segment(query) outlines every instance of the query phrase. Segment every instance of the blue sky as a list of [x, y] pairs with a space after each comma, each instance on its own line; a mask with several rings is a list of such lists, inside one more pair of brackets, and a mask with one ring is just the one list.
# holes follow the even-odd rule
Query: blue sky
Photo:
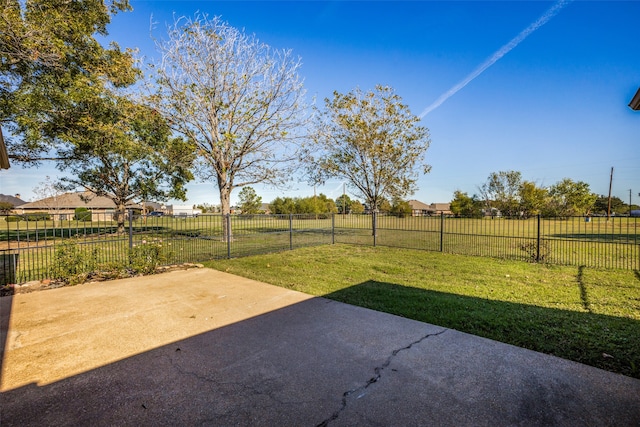
[[[610, 167], [614, 167], [613, 194], [628, 202], [631, 188], [634, 203], [640, 203], [640, 114], [627, 106], [640, 84], [640, 46], [637, 40], [637, 21], [640, 16], [639, 1], [570, 1], [545, 23], [424, 117], [421, 123], [431, 131], [431, 144], [426, 157], [433, 170], [419, 179], [419, 190], [411, 197], [427, 203], [451, 201], [455, 189], [474, 194], [492, 171], [521, 170], [523, 178], [547, 187], [565, 177], [588, 182], [595, 193], [608, 194]], [[303, 60], [301, 72], [309, 98], [316, 97], [318, 105], [335, 90], [346, 92], [356, 87], [366, 91], [378, 84], [391, 86], [417, 116], [553, 7], [558, 2], [536, 1], [461, 2], [413, 1], [406, 2], [326, 1], [131, 1], [134, 11], [114, 16], [108, 39], [117, 41], [121, 47], [139, 48], [146, 57], [157, 56], [151, 36], [162, 39], [174, 16], [193, 16], [197, 11], [218, 16], [275, 48], [289, 48]], [[21, 193], [26, 200], [35, 198], [31, 190], [47, 175], [60, 176], [52, 166], [26, 170], [16, 166], [1, 172], [0, 193], [9, 194]], [[218, 192], [213, 183], [192, 182], [188, 188], [189, 203], [219, 203]], [[266, 203], [281, 195], [310, 196], [314, 189], [303, 182], [294, 182], [295, 190], [284, 191], [254, 186]], [[316, 190], [334, 198], [342, 194], [342, 182], [336, 181]], [[232, 203], [237, 200], [237, 189], [232, 196]], [[156, 22], [151, 32], [150, 21]]]

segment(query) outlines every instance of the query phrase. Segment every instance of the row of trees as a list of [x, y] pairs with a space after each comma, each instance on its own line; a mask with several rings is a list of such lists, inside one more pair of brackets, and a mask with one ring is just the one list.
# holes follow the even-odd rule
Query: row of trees
[[1, 0], [0, 25], [0, 124], [7, 132], [7, 146], [11, 160], [28, 165], [50, 160], [69, 175], [64, 180], [68, 188], [81, 188], [112, 199], [121, 213], [128, 202], [135, 200], [185, 199], [185, 184], [194, 177], [213, 182], [218, 190], [223, 214], [230, 213], [230, 199], [233, 189], [259, 184], [286, 185], [296, 171], [304, 171], [304, 179], [314, 184], [335, 178], [346, 180], [351, 192], [360, 196], [370, 208], [378, 210], [384, 199], [399, 199], [415, 190], [419, 164], [426, 174], [430, 167], [422, 162], [429, 144], [429, 133], [390, 87], [378, 86], [366, 94], [358, 89], [325, 99], [324, 108], [311, 108], [304, 100], [305, 93], [299, 71], [301, 62], [290, 51], [274, 49], [215, 17], [177, 18], [164, 41], [157, 44], [160, 60], [140, 68], [132, 51], [122, 49], [114, 43], [105, 48], [93, 36], [107, 36], [107, 26], [115, 14], [132, 9], [127, 0]]
[[[328, 213], [351, 214], [360, 214], [365, 212], [365, 206], [358, 200], [352, 199], [345, 193], [334, 200], [330, 199], [325, 195], [321, 193], [319, 195], [307, 197], [278, 197], [269, 203], [269, 210], [274, 214], [315, 214]], [[246, 187], [239, 193], [239, 208], [242, 214], [253, 214], [264, 213], [262, 206], [262, 198], [256, 194], [255, 190], [251, 187]], [[408, 202], [397, 198], [392, 204], [385, 197], [380, 200], [378, 211], [399, 216], [411, 216], [412, 210]]]
[[[268, 204], [268, 210], [274, 214], [322, 214], [327, 213], [350, 214], [362, 214], [367, 209], [364, 204], [346, 194], [340, 196], [334, 200], [330, 199], [321, 192], [318, 196], [300, 197], [277, 197]], [[261, 198], [252, 187], [246, 186], [239, 194], [238, 208], [242, 214], [252, 215], [265, 213]], [[391, 202], [384, 198], [380, 201], [378, 211], [384, 213], [403, 217], [411, 215], [412, 211], [411, 207], [407, 201], [401, 199], [397, 199]], [[220, 205], [216, 206], [209, 204], [202, 204], [194, 207], [201, 209], [204, 213], [221, 213]]]
[[[550, 217], [563, 217], [596, 214], [607, 214], [609, 210], [609, 198], [592, 193], [588, 184], [582, 181], [576, 181], [566, 178], [548, 187], [542, 187], [531, 181], [523, 180], [520, 171], [501, 171], [491, 173], [486, 182], [479, 187], [479, 195], [470, 196], [460, 191], [455, 191], [451, 206], [451, 210], [455, 215], [480, 217], [489, 212], [493, 214], [499, 213], [504, 216], [528, 218], [539, 214]], [[619, 212], [624, 209], [625, 203], [617, 197], [611, 197], [611, 212]]]

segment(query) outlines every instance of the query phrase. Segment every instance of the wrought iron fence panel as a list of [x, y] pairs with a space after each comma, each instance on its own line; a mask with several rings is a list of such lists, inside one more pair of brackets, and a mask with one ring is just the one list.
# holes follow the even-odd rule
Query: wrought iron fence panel
[[119, 225], [110, 214], [65, 218], [10, 215], [0, 216], [0, 285], [50, 278], [64, 258], [66, 244], [74, 244], [82, 261], [106, 268], [110, 265], [129, 265], [132, 251], [142, 245], [156, 245], [159, 249], [166, 264], [193, 262], [289, 250], [302, 247], [337, 243], [385, 246], [558, 264], [577, 265], [605, 268], [640, 270], [640, 217], [503, 218], [458, 218], [441, 215], [417, 217], [400, 217], [372, 214], [232, 215], [207, 214], [196, 216], [140, 216], [131, 211]]

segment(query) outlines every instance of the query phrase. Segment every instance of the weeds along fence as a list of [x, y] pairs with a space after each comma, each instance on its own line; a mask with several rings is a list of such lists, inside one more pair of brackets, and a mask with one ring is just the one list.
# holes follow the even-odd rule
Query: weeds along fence
[[[50, 215], [32, 215], [28, 216], [10, 215], [0, 216], [0, 285], [50, 278], [60, 263], [81, 261], [85, 268], [101, 268], [112, 271], [116, 266], [126, 267], [137, 253], [149, 257], [155, 251], [159, 252], [163, 264], [174, 264], [244, 256], [292, 249], [312, 245], [328, 244], [332, 242], [331, 215], [266, 215], [244, 216], [240, 215], [160, 216], [137, 216], [129, 212], [120, 227], [109, 214], [86, 216], [81, 220], [57, 220]], [[73, 244], [74, 255], [73, 260], [69, 260], [69, 244]]]
[[640, 270], [640, 217], [590, 218], [578, 217], [561, 219], [536, 217], [527, 219], [487, 218], [458, 218], [441, 216], [400, 218], [380, 215], [307, 214], [303, 215], [201, 215], [197, 217], [176, 216], [136, 216], [130, 211], [123, 224], [118, 224], [108, 216], [93, 215], [71, 220], [57, 220], [43, 216], [20, 217], [13, 215], [0, 218], [0, 285], [50, 278], [54, 267], [66, 262], [64, 249], [70, 244], [82, 255], [71, 262], [86, 262], [99, 269], [115, 265], [124, 266], [131, 264], [135, 252], [150, 256], [146, 248], [154, 248], [165, 264], [193, 262], [281, 251], [307, 246], [340, 243], [387, 246], [550, 263], [621, 269]]

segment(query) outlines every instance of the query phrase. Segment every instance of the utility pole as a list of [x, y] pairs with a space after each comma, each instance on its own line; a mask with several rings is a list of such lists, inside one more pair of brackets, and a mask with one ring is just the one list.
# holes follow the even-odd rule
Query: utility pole
[[632, 204], [632, 189], [629, 189], [629, 216], [631, 216]]

